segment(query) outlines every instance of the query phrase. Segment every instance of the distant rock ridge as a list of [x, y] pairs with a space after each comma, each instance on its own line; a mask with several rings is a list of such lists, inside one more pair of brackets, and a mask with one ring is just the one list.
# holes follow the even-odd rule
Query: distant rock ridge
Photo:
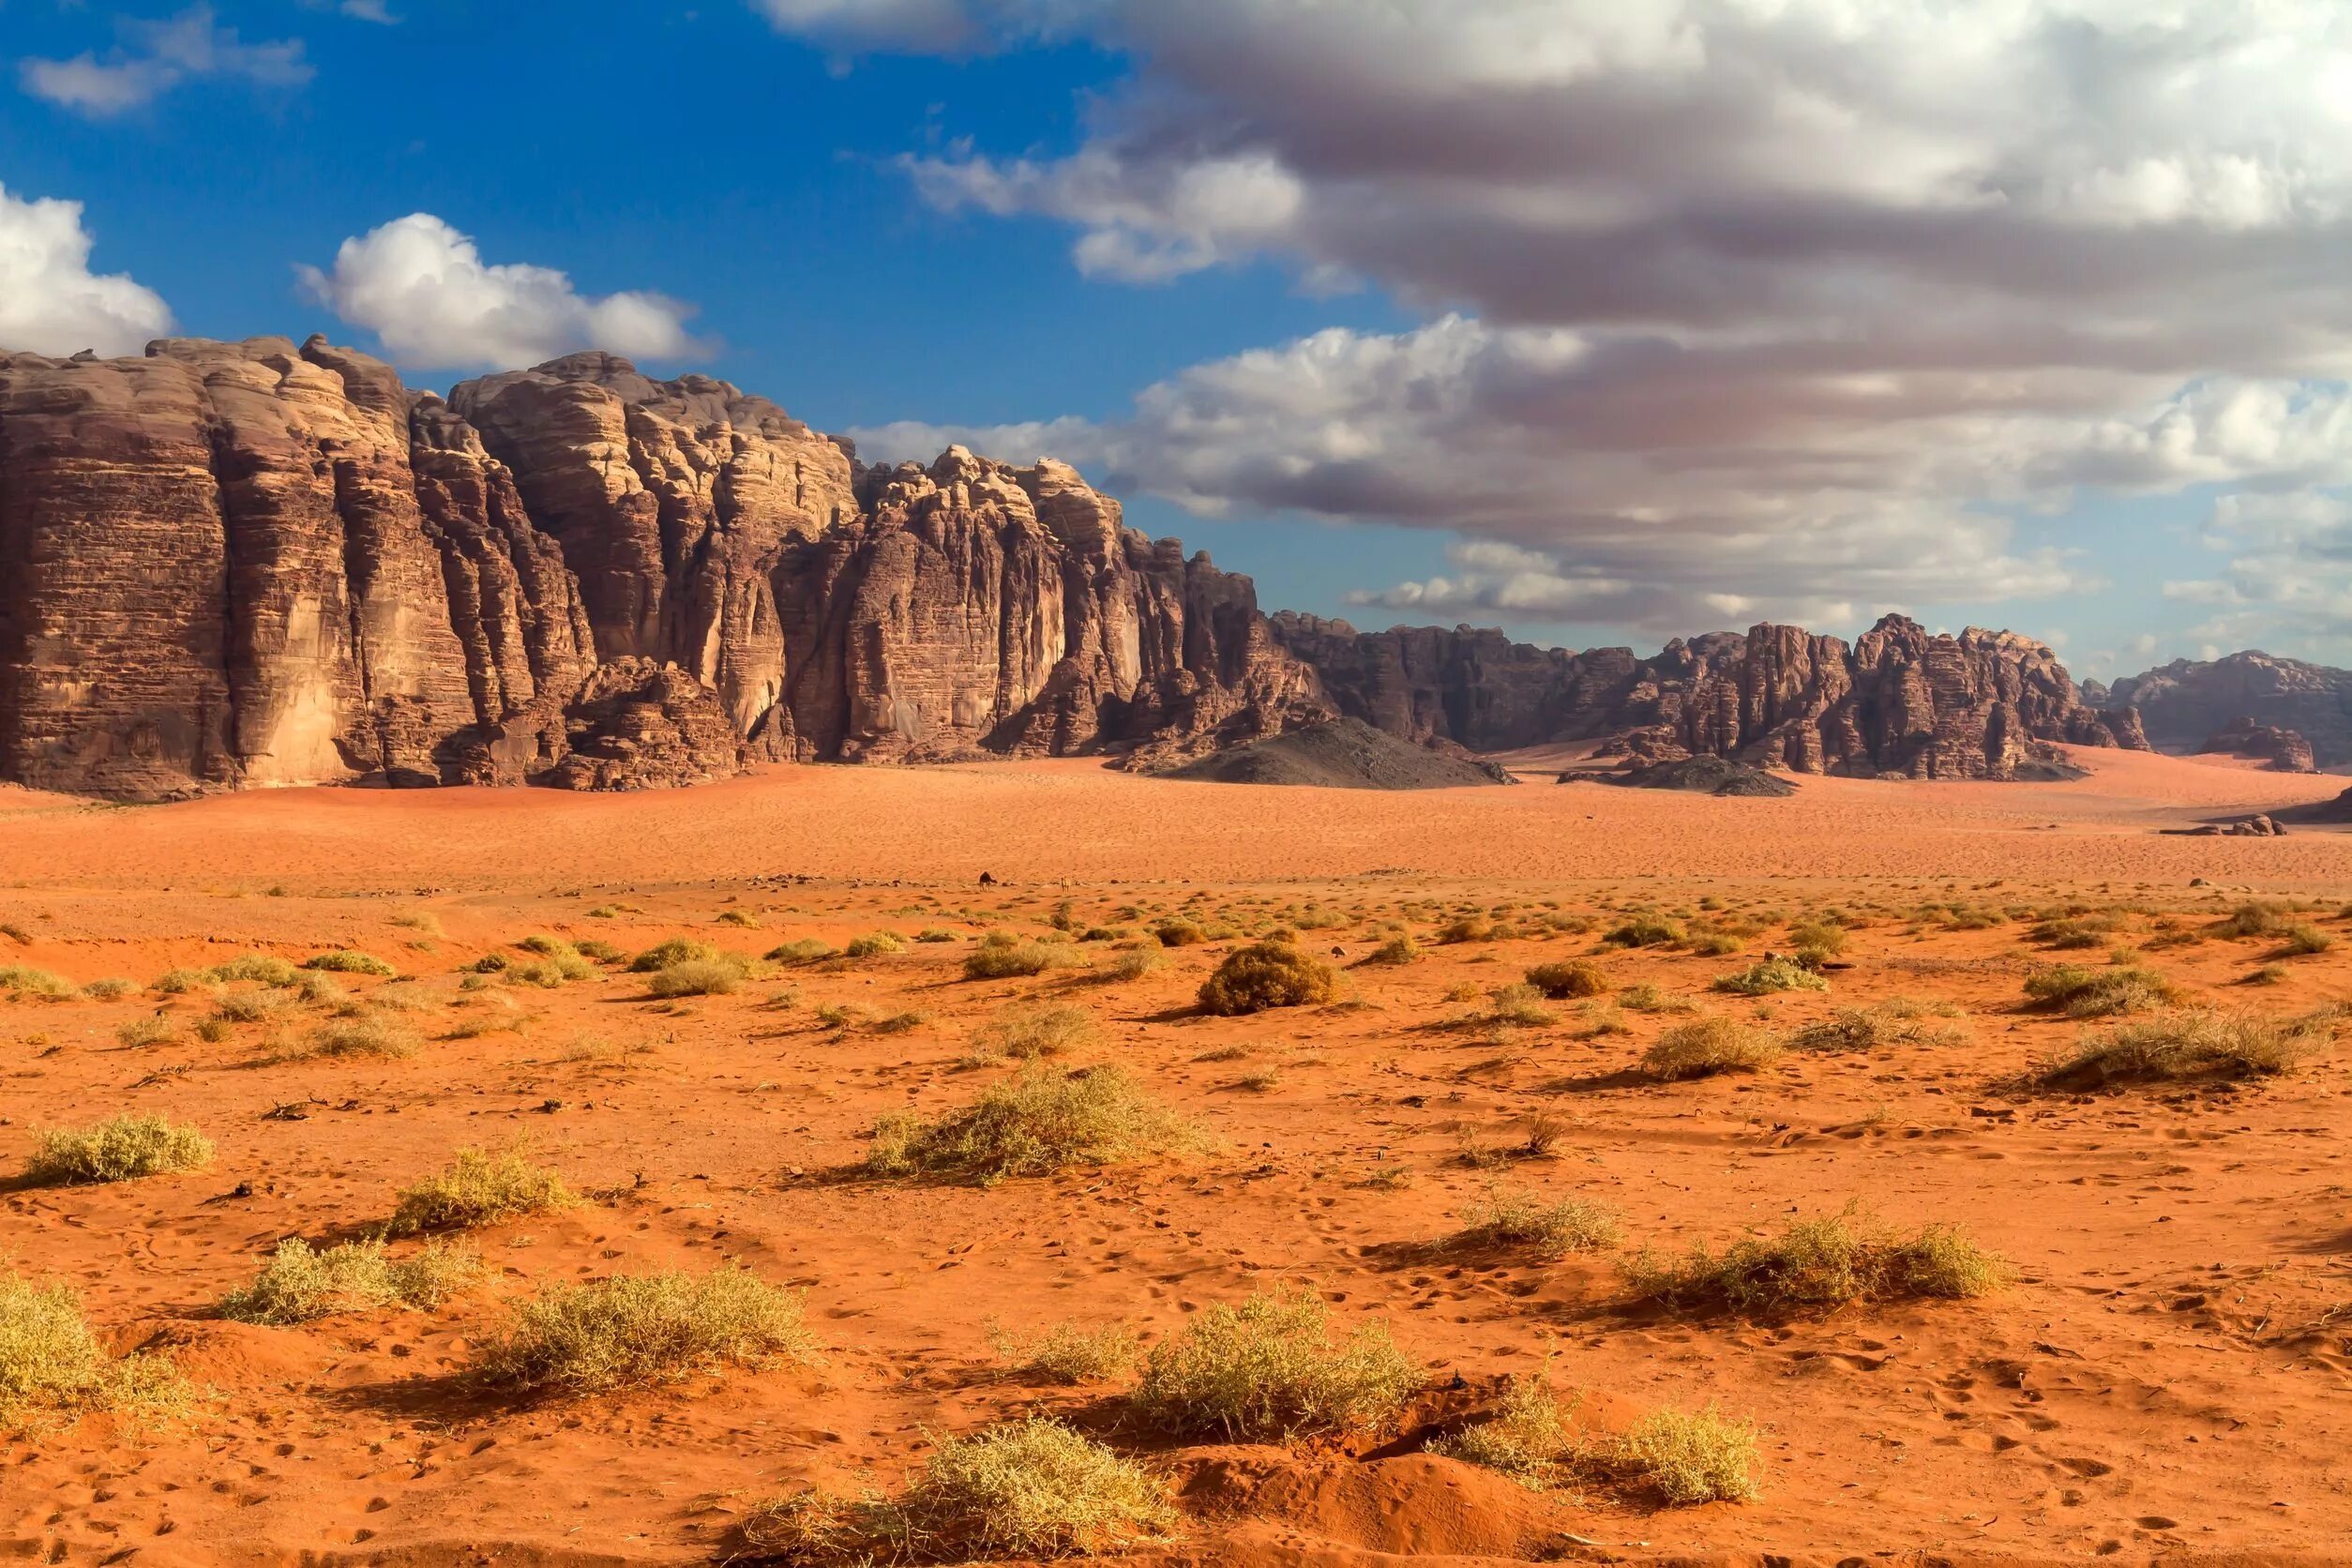
[[1490, 750], [1566, 739], [1606, 739], [1636, 758], [1719, 754], [1797, 770], [2003, 778], [2045, 743], [2135, 744], [2132, 720], [2089, 710], [2046, 646], [2002, 632], [1936, 638], [1892, 616], [1853, 645], [1771, 625], [1676, 642], [1648, 660], [1619, 648], [1560, 654], [1468, 628], [1359, 633], [1343, 623], [1260, 613], [1250, 580], [1123, 527], [1120, 506], [1060, 462], [1016, 467], [953, 447], [931, 464], [871, 465], [769, 401], [700, 374], [659, 382], [600, 352], [458, 384], [445, 398], [406, 388], [389, 366], [321, 339], [163, 339], [132, 359], [0, 354], [0, 777], [33, 787], [134, 800], [258, 785], [522, 783], [617, 790], [723, 777], [752, 761], [927, 761], [995, 756], [1100, 754], [1152, 767], [1347, 715], [1421, 746]]
[[2182, 753], [2202, 749], [2205, 741], [2239, 722], [2297, 732], [2308, 742], [2315, 766], [2324, 768], [2352, 761], [2352, 671], [2247, 650], [2210, 660], [2181, 660], [2117, 680], [2108, 690], [2109, 704], [2137, 708], [2152, 743], [2162, 749]]
[[2310, 742], [2297, 731], [2255, 723], [2252, 718], [2242, 716], [2207, 739], [2197, 749], [2201, 754], [2224, 754], [2262, 761], [2269, 771], [2307, 774], [2318, 772]]
[[1710, 754], [1797, 772], [1935, 778], [2013, 778], [2055, 744], [2146, 748], [2135, 715], [2090, 708], [2047, 645], [2013, 633], [1968, 628], [1956, 637], [1931, 633], [1902, 615], [1888, 615], [1854, 642], [1772, 624], [1674, 641], [1648, 659], [1621, 647], [1567, 653], [1512, 642], [1500, 632], [1468, 627], [1360, 632], [1346, 623], [1280, 612], [1270, 619], [1277, 641], [1320, 674], [1326, 693], [1342, 712], [1418, 741], [1448, 741], [1478, 750], [1504, 750], [1553, 742], [1597, 740], [1640, 765]]

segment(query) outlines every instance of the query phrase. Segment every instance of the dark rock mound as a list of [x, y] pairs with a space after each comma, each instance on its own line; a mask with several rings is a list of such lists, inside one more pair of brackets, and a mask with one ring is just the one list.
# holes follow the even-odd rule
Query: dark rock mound
[[1719, 757], [1704, 755], [1638, 766], [1618, 774], [1560, 776], [1563, 783], [1583, 776], [1624, 787], [1702, 793], [1719, 796], [1778, 797], [1795, 794], [1796, 787], [1788, 780], [1755, 766]]
[[2241, 716], [2203, 742], [2197, 748], [2199, 754], [2224, 754], [2262, 761], [2269, 771], [2287, 773], [2316, 773], [2317, 768], [2312, 745], [2303, 734], [2294, 729], [2259, 723], [2252, 717]]
[[1211, 754], [1160, 773], [1156, 776], [1214, 782], [1391, 790], [1423, 790], [1515, 782], [1500, 765], [1419, 746], [1351, 717], [1303, 728]]
[[2218, 837], [2284, 837], [2287, 829], [2269, 814], [2259, 814], [2252, 817], [2202, 824], [2196, 827], [2161, 830], [2168, 836]]
[[746, 746], [714, 692], [683, 669], [641, 658], [622, 658], [595, 670], [565, 715], [569, 754], [549, 771], [532, 776], [533, 783], [574, 790], [614, 791], [684, 786], [732, 776], [745, 771]]

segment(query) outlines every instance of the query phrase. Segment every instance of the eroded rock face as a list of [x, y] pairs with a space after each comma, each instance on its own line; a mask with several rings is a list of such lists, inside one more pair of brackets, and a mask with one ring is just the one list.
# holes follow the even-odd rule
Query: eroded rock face
[[135, 798], [256, 784], [549, 782], [600, 789], [717, 776], [761, 759], [920, 761], [988, 754], [1185, 754], [1328, 716], [1314, 674], [1272, 642], [1249, 581], [1123, 527], [1118, 506], [1059, 463], [1018, 469], [953, 449], [930, 467], [860, 468], [852, 450], [725, 383], [695, 376], [657, 383], [609, 354], [588, 354], [459, 384], [446, 400], [407, 391], [387, 366], [322, 340], [165, 340], [136, 360], [0, 355], [0, 776], [38, 787]]
[[2290, 773], [2316, 773], [2317, 769], [2311, 744], [2298, 731], [2256, 723], [2252, 717], [2242, 716], [2207, 739], [2196, 750], [2201, 754], [2231, 755], [2262, 761], [2269, 771]]
[[1904, 617], [1887, 616], [1854, 644], [1775, 625], [1676, 641], [1650, 659], [1618, 648], [1566, 654], [1513, 644], [1494, 631], [1421, 628], [1362, 635], [1343, 623], [1277, 615], [1272, 624], [1278, 640], [1317, 668], [1339, 710], [1415, 738], [1451, 740], [1481, 750], [1602, 738], [1609, 749], [1647, 764], [1708, 754], [1804, 772], [1952, 778], [2013, 778], [2048, 745], [2144, 746], [2133, 718], [2088, 708], [2053, 653], [2038, 641], [1972, 628], [1957, 637], [1931, 634]]
[[2163, 749], [2183, 753], [2200, 748], [2204, 741], [2242, 718], [2257, 726], [2294, 731], [2307, 739], [2318, 767], [2352, 761], [2352, 671], [2246, 651], [2210, 661], [2181, 660], [2115, 682], [2108, 699], [2110, 706], [2136, 708], [2152, 743]]

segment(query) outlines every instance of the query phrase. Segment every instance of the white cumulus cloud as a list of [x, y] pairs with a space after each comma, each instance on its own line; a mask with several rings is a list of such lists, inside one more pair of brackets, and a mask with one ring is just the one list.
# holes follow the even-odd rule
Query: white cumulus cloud
[[592, 296], [582, 294], [565, 272], [527, 264], [486, 264], [475, 240], [434, 215], [417, 212], [341, 242], [331, 270], [303, 264], [296, 271], [308, 294], [345, 322], [374, 333], [393, 360], [411, 369], [510, 369], [526, 367], [580, 349], [598, 348], [633, 357], [669, 360], [704, 351], [706, 346], [686, 330], [693, 307], [657, 293], [636, 291]]
[[19, 198], [0, 187], [0, 350], [24, 350], [63, 357], [87, 349], [107, 355], [135, 353], [150, 339], [170, 331], [173, 319], [162, 297], [125, 275], [100, 276], [89, 270], [93, 238], [83, 227], [82, 204], [65, 200]]
[[20, 81], [31, 95], [96, 118], [109, 116], [142, 107], [190, 79], [220, 78], [239, 80], [260, 86], [289, 88], [307, 84], [315, 74], [298, 39], [246, 43], [234, 29], [219, 25], [210, 6], [198, 6], [164, 21], [128, 21], [123, 23], [124, 43], [103, 53], [87, 53], [66, 59], [26, 58], [20, 63]]

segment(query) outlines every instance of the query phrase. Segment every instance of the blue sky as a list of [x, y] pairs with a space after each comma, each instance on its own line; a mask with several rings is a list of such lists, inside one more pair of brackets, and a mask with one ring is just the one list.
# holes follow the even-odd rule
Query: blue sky
[[[1819, 202], [1824, 231], [1892, 182], [2016, 162], [1994, 128], [1913, 150], [1905, 110], [1855, 99], [1850, 157], [1882, 140], [1910, 161], [1854, 189], [1814, 189], [1802, 144], [1738, 190], [1599, 166], [1633, 152], [1562, 146], [1558, 115], [1594, 73], [1698, 94], [1677, 47], [1582, 3], [1465, 0], [1443, 39], [1382, 36], [1378, 7], [1321, 30], [1285, 0], [1202, 0], [1197, 9], [1077, 0], [708, 0], [699, 8], [418, 0], [152, 6], [10, 0], [1, 11], [0, 185], [15, 202], [79, 202], [90, 273], [136, 279], [187, 333], [226, 337], [317, 331], [390, 354], [419, 385], [466, 375], [368, 293], [393, 261], [338, 269], [338, 248], [410, 214], [430, 214], [489, 264], [558, 269], [583, 301], [641, 292], [683, 309], [646, 337], [648, 369], [705, 368], [876, 448], [963, 438], [1018, 459], [1055, 446], [1125, 496], [1138, 527], [1178, 535], [1259, 579], [1263, 600], [1373, 624], [1470, 620], [1551, 643], [1635, 642], [1775, 615], [1849, 634], [1891, 606], [1937, 626], [2002, 625], [2057, 640], [2082, 674], [2244, 643], [2340, 657], [2336, 476], [2323, 458], [2343, 381], [2333, 337], [2226, 357], [2205, 343], [2262, 334], [2240, 318], [2251, 275], [2308, 324], [2307, 279], [2271, 265], [2231, 212], [2233, 253], [2208, 277], [2164, 279], [2174, 308], [2213, 330], [2148, 364], [2020, 354], [1964, 396], [1917, 352], [1791, 372], [1820, 342], [1897, 337], [1855, 301], [1983, 316], [1982, 339], [2049, 340], [2050, 285], [1952, 288], [1944, 264], [1827, 239], [1813, 267], [1847, 291], [1804, 303], [1751, 260], [1642, 258], [1610, 281], [1623, 235], [1513, 228], [1530, 210], [1621, 210], [1628, 188], [1663, 203], [1644, 232], [1679, 237], [1783, 182], [1782, 207]], [[2148, 167], [2209, 171], [2229, 147], [2166, 116], [2151, 108], [2068, 170], [2071, 235], [2101, 177], [2124, 170], [2136, 209], [2081, 269], [2152, 270]], [[1666, 95], [1606, 147], [1702, 135], [1708, 104]], [[1852, 45], [1927, 70], [1962, 54], [1922, 8], [1917, 28]], [[2274, 254], [2340, 239], [2334, 210], [2279, 218]], [[1826, 387], [1903, 411], [1781, 425]], [[2211, 94], [2280, 62], [2230, 59], [2225, 28], [2203, 36]], [[1711, 58], [1798, 59], [1779, 37], [1716, 35]], [[1992, 70], [2048, 47], [2031, 29], [1979, 38]], [[2100, 7], [2024, 4], [2053, 30]], [[2344, 40], [2316, 7], [2313, 71]], [[1567, 45], [1580, 64], [1552, 82], [1534, 65]], [[1457, 133], [1475, 158], [1438, 166], [1429, 151]], [[1756, 136], [1686, 166], [1750, 159]], [[2235, 7], [2188, 6], [2218, 27]], [[2281, 428], [2239, 440], [2265, 410]]]

